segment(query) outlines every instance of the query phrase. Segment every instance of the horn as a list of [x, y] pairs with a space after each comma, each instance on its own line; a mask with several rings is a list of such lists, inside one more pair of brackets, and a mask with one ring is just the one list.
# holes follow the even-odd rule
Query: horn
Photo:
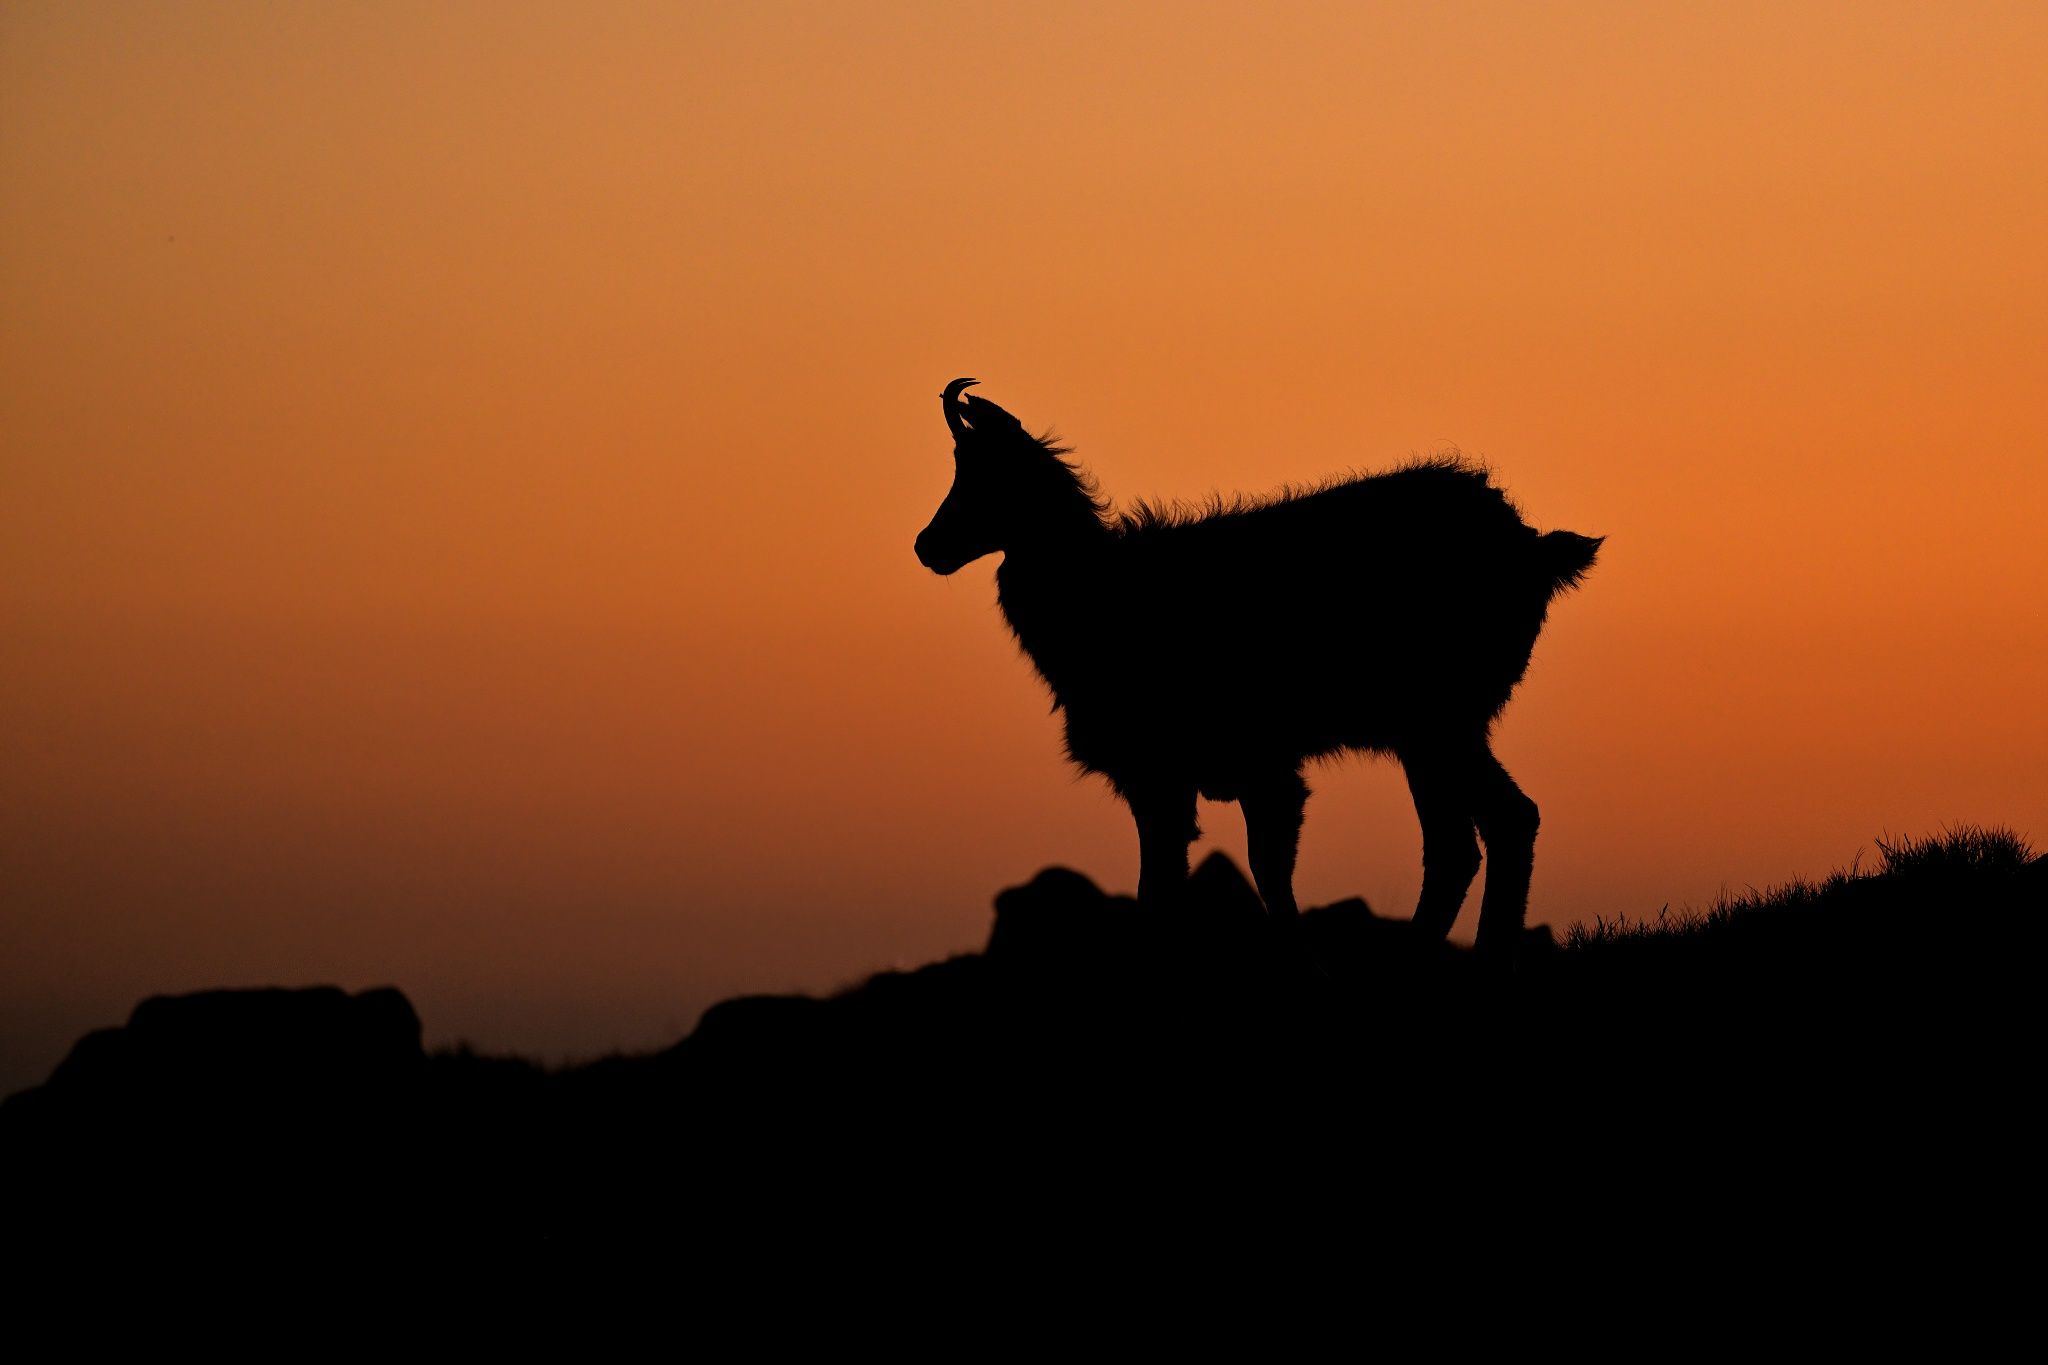
[[948, 384], [942, 395], [943, 408], [949, 428], [957, 442], [966, 438], [968, 430], [962, 418], [958, 398], [965, 389], [978, 383], [974, 378], [959, 378]]

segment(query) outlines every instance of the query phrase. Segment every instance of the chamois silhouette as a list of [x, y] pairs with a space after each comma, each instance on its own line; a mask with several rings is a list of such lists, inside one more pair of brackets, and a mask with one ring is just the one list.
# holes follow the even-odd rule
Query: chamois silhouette
[[1067, 753], [1082, 768], [1105, 776], [1133, 813], [1141, 842], [1140, 901], [1155, 905], [1175, 899], [1186, 882], [1197, 795], [1242, 806], [1253, 878], [1271, 913], [1294, 914], [1292, 882], [1307, 791], [1301, 772], [1306, 760], [1350, 750], [1393, 755], [1402, 763], [1422, 827], [1424, 876], [1413, 924], [1431, 942], [1447, 936], [1486, 852], [1488, 866], [1477, 939], [1482, 953], [1513, 956], [1525, 916], [1539, 812], [1490, 751], [1490, 729], [1525, 672], [1552, 597], [1582, 580], [1602, 540], [1530, 528], [1484, 470], [1453, 456], [1259, 499], [1216, 500], [1201, 512], [1144, 505], [1119, 517], [1050, 436], [1032, 437], [1015, 417], [955, 379], [941, 396], [957, 464], [953, 486], [914, 546], [922, 564], [943, 576], [997, 551], [999, 606], [1065, 715]]

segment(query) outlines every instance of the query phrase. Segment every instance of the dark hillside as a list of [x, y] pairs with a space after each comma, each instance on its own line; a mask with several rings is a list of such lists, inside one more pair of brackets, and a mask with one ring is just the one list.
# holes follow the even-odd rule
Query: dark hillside
[[749, 997], [719, 1004], [674, 1048], [551, 1072], [518, 1060], [422, 1051], [412, 1007], [395, 991], [227, 991], [143, 1002], [127, 1025], [84, 1038], [46, 1084], [0, 1106], [0, 1150], [23, 1228], [85, 1229], [174, 1216], [220, 1225], [402, 1227], [440, 1241], [568, 1242], [602, 1228], [777, 1229], [820, 1217], [953, 1218], [1150, 1201], [1227, 1225], [1282, 1216], [1452, 1227], [1475, 1215], [1687, 1225], [1765, 1209], [1829, 1210], [1825, 1226], [1949, 1238], [1985, 1199], [2014, 1200], [2035, 1129], [2040, 951], [2048, 915], [2048, 866], [2010, 835], [1967, 830], [1881, 848], [1877, 866], [1736, 899], [1697, 915], [1529, 940], [1513, 975], [1454, 948], [1413, 943], [1406, 927], [1353, 900], [1274, 921], [1228, 859], [1204, 863], [1180, 912], [1157, 915], [1059, 868], [1001, 894], [985, 951], [874, 978], [832, 997]]

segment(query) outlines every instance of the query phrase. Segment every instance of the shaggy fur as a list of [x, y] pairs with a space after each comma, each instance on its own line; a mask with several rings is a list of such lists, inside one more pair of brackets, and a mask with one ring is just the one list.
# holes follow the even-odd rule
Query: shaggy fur
[[1481, 860], [1475, 828], [1490, 858], [1478, 936], [1481, 948], [1512, 952], [1525, 912], [1538, 812], [1489, 751], [1490, 728], [1524, 674], [1552, 596], [1577, 584], [1594, 561], [1599, 539], [1531, 529], [1483, 469], [1455, 457], [1191, 511], [1144, 506], [1117, 518], [1061, 448], [956, 381], [944, 397], [957, 460], [954, 486], [916, 545], [921, 562], [944, 575], [989, 552], [1006, 556], [997, 574], [1001, 610], [1065, 715], [1068, 754], [1085, 769], [1106, 776], [1133, 811], [1141, 839], [1140, 899], [1172, 899], [1185, 879], [1197, 795], [1242, 804], [1254, 880], [1272, 912], [1293, 913], [1292, 878], [1306, 789], [1300, 773], [1307, 760], [1351, 750], [1394, 755], [1404, 766], [1424, 831], [1424, 878], [1415, 924], [1434, 939], [1448, 934]]

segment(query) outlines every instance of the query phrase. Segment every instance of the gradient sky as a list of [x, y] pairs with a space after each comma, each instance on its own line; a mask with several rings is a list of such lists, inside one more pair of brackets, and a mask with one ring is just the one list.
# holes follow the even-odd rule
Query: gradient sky
[[[1532, 522], [1610, 537], [1586, 589], [1560, 602], [1496, 747], [1544, 811], [1531, 918], [1557, 925], [1681, 905], [1846, 862], [1879, 835], [1990, 821], [2048, 838], [2048, 536], [2048, 8], [2038, 4], [517, 4], [64, 4], [0, 7], [0, 1091], [37, 1080], [83, 1029], [120, 1020], [141, 995], [227, 984], [397, 983], [419, 1004], [431, 1037], [559, 1057], [669, 1042], [729, 993], [829, 987], [981, 942], [993, 892], [1059, 862], [1130, 890], [1137, 844], [1121, 807], [1061, 761], [1057, 721], [994, 611], [990, 560], [941, 582], [910, 551], [951, 476], [937, 389], [964, 373], [1035, 428], [1056, 427], [1118, 499], [1262, 488], [1456, 445], [1491, 461]], [[1356, 894], [1405, 915], [1419, 883], [1419, 836], [1397, 768], [1354, 761], [1316, 774], [1298, 882], [1305, 904]], [[1235, 810], [1204, 808], [1215, 844], [1242, 848]]]

